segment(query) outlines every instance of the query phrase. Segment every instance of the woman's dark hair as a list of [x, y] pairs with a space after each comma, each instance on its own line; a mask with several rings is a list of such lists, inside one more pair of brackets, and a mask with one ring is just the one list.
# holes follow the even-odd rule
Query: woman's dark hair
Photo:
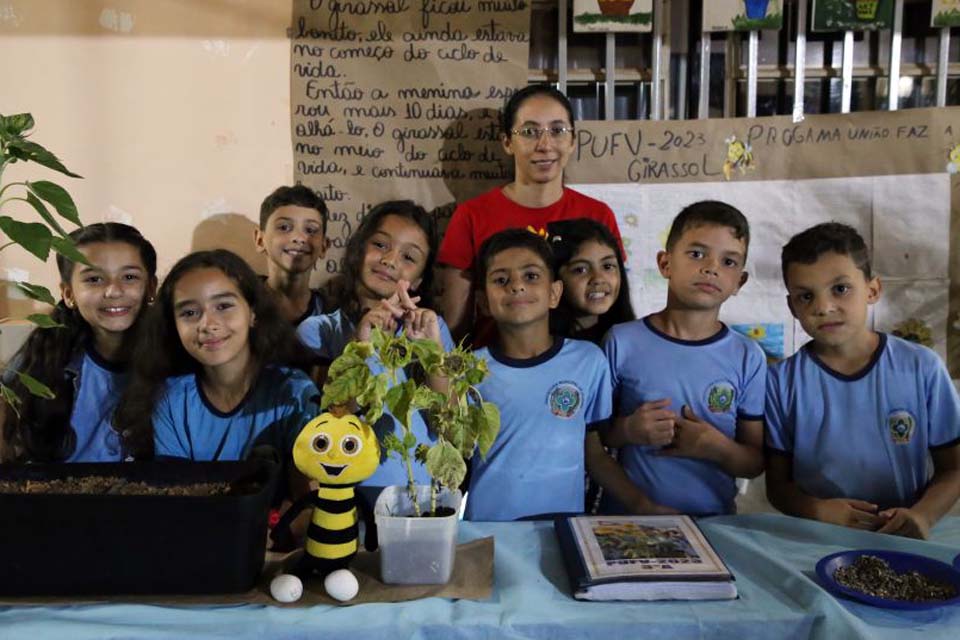
[[378, 230], [383, 219], [387, 216], [392, 215], [407, 219], [417, 225], [425, 234], [428, 244], [427, 258], [421, 277], [421, 281], [414, 294], [420, 296], [419, 307], [433, 308], [432, 288], [433, 270], [438, 244], [435, 222], [430, 214], [422, 207], [409, 200], [383, 202], [370, 209], [348, 241], [345, 249], [344, 272], [334, 285], [334, 296], [340, 308], [355, 322], [359, 320], [360, 312], [356, 291], [360, 282], [362, 267], [366, 252], [366, 245], [371, 236]]
[[[21, 400], [19, 416], [7, 405], [2, 437], [9, 450], [15, 452], [15, 457], [24, 461], [47, 462], [65, 460], [75, 449], [75, 435], [70, 424], [74, 398], [74, 379], [64, 371], [87, 342], [92, 340], [92, 330], [77, 308], [68, 308], [62, 300], [56, 304], [50, 316], [63, 327], [48, 329], [35, 329], [14, 357], [5, 376], [5, 382]], [[125, 243], [137, 249], [150, 283], [154, 282], [156, 271], [156, 253], [153, 246], [132, 226], [114, 222], [87, 225], [68, 234], [78, 248], [97, 243]], [[23, 372], [47, 385], [56, 396], [52, 400], [33, 396], [13, 371]], [[69, 286], [76, 263], [58, 253], [56, 259], [61, 283]], [[142, 304], [138, 318], [123, 338], [131, 346], [149, 305]], [[126, 345], [120, 353], [130, 353]]]
[[540, 235], [528, 229], [518, 228], [509, 228], [494, 234], [485, 240], [478, 251], [476, 262], [475, 282], [478, 288], [484, 288], [488, 269], [495, 256], [509, 249], [520, 248], [528, 249], [540, 257], [549, 271], [552, 279], [556, 279], [556, 264], [553, 252], [546, 240]]
[[576, 125], [571, 104], [566, 95], [549, 85], [529, 85], [511, 94], [501, 112], [501, 130], [503, 135], [509, 136], [515, 125], [516, 114], [524, 102], [529, 98], [542, 95], [553, 99], [562, 105], [566, 112], [571, 126]]
[[[632, 320], [636, 317], [630, 301], [629, 287], [625, 265], [619, 243], [607, 226], [597, 221], [585, 218], [574, 219], [551, 222], [547, 225], [550, 245], [553, 251], [556, 266], [558, 271], [574, 257], [584, 243], [594, 241], [613, 250], [617, 260], [620, 277], [620, 286], [618, 296], [608, 311], [599, 317], [596, 325], [589, 330], [591, 336], [602, 337], [611, 326]], [[551, 311], [551, 332], [556, 335], [575, 338], [580, 337], [576, 323], [576, 317], [580, 312], [569, 303], [565, 292], [557, 309]]]
[[272, 295], [249, 265], [241, 258], [230, 251], [219, 249], [192, 253], [177, 262], [163, 281], [154, 304], [145, 318], [133, 356], [132, 378], [121, 399], [114, 416], [114, 426], [123, 435], [125, 447], [138, 458], [151, 457], [153, 449], [152, 418], [155, 406], [167, 378], [201, 371], [202, 367], [186, 350], [180, 339], [175, 323], [174, 290], [181, 278], [196, 269], [217, 269], [234, 282], [255, 316], [255, 323], [248, 336], [254, 365], [259, 369], [269, 364], [294, 365], [301, 364], [293, 331], [278, 309]]

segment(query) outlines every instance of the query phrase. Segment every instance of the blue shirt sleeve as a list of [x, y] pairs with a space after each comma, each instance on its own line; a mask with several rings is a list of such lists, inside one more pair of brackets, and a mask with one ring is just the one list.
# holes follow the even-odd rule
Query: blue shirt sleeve
[[155, 456], [181, 458], [188, 459], [192, 458], [191, 448], [185, 431], [186, 427], [186, 416], [174, 416], [172, 397], [176, 395], [168, 382], [163, 393], [156, 406], [152, 418], [154, 437]]
[[766, 357], [759, 345], [750, 342], [746, 360], [746, 370], [744, 374], [744, 386], [742, 390], [742, 400], [737, 409], [737, 418], [744, 420], [763, 420], [764, 414], [767, 370]]
[[319, 399], [320, 394], [312, 380], [298, 369], [291, 373], [283, 392], [292, 398], [290, 412], [283, 418], [283, 431], [282, 435], [284, 452], [288, 454], [292, 453], [294, 443], [302, 428], [312, 419], [320, 414]]
[[765, 429], [765, 443], [768, 448], [783, 452], [792, 452], [793, 448], [794, 425], [790, 423], [784, 408], [786, 399], [781, 392], [779, 381], [784, 372], [783, 368], [772, 367], [767, 373], [766, 380], [766, 393], [764, 413]]
[[455, 344], [449, 329], [443, 318], [438, 316], [438, 324], [440, 333], [441, 341], [445, 351], [450, 352], [455, 346]]
[[617, 358], [617, 343], [614, 328], [611, 328], [605, 336], [602, 342], [602, 348], [607, 361], [609, 376], [609, 382], [611, 389], [611, 399], [612, 407], [618, 406], [618, 401], [620, 382]]
[[337, 345], [343, 340], [337, 340], [339, 325], [334, 319], [332, 314], [322, 314], [309, 317], [298, 326], [296, 332], [298, 340], [318, 357], [326, 359], [332, 359], [338, 356]]
[[606, 360], [595, 346], [589, 353], [596, 356], [592, 359], [594, 372], [591, 393], [585, 408], [585, 417], [588, 424], [608, 419], [612, 412], [612, 399], [613, 391], [610, 370]]
[[925, 363], [925, 377], [929, 422], [928, 442], [931, 448], [947, 447], [958, 444], [960, 437], [960, 400], [955, 387], [944, 364], [936, 354], [929, 352], [929, 358]]

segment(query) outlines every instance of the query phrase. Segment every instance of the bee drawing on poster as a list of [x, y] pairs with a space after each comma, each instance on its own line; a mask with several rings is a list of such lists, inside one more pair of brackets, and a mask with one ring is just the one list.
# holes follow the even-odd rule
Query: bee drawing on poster
[[653, 0], [574, 0], [573, 7], [573, 26], [575, 32], [651, 32], [653, 23]]
[[814, 31], [870, 30], [889, 29], [892, 25], [894, 0], [814, 0], [813, 5], [811, 23]]
[[957, 26], [960, 26], [960, 0], [933, 0], [932, 4], [931, 19], [932, 26], [937, 28]]
[[703, 12], [703, 31], [709, 32], [718, 31], [735, 31], [780, 30], [783, 24], [782, 0], [713, 0], [704, 3]]
[[736, 171], [741, 175], [745, 175], [748, 170], [755, 170], [755, 162], [751, 145], [745, 141], [741, 140], [735, 135], [731, 135], [724, 140], [726, 147], [726, 155], [722, 166], [722, 170], [725, 180], [729, 181]]
[[946, 166], [946, 171], [950, 174], [957, 174], [960, 170], [960, 144], [955, 144], [949, 151], [947, 155], [948, 159]]

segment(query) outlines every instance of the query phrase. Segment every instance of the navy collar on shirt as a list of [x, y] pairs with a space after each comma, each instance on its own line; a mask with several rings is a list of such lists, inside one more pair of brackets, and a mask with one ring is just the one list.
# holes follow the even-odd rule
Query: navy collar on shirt
[[[86, 353], [96, 365], [112, 373], [121, 373], [127, 371], [127, 364], [120, 362], [112, 362], [105, 359], [102, 355], [98, 353], [94, 345], [92, 336], [86, 343], [84, 347]], [[73, 372], [78, 374], [78, 371]]]
[[860, 370], [853, 374], [849, 375], [841, 373], [831, 368], [820, 359], [813, 351], [811, 347], [812, 341], [805, 344], [803, 348], [809, 356], [820, 368], [833, 377], [842, 381], [851, 382], [861, 379], [869, 374], [876, 365], [883, 353], [887, 342], [887, 335], [881, 332], [877, 332], [879, 336], [879, 343], [869, 362]]
[[642, 320], [645, 326], [657, 336], [673, 343], [688, 346], [704, 346], [718, 341], [725, 337], [729, 331], [728, 327], [721, 322], [721, 329], [713, 335], [707, 338], [699, 340], [686, 340], [667, 335], [656, 328], [651, 321], [652, 315], [647, 315]]
[[490, 355], [497, 361], [504, 365], [516, 368], [528, 368], [536, 366], [549, 360], [557, 354], [561, 349], [564, 343], [564, 338], [555, 335], [553, 344], [545, 351], [537, 356], [526, 359], [519, 359], [508, 357], [496, 346], [492, 345], [488, 347]]
[[200, 371], [194, 374], [197, 391], [200, 398], [206, 408], [217, 417], [226, 418], [236, 415], [246, 404], [254, 392], [258, 384], [262, 370], [254, 379], [249, 389], [239, 403], [231, 410], [227, 412], [223, 412], [213, 405], [206, 395], [203, 389], [200, 378]]

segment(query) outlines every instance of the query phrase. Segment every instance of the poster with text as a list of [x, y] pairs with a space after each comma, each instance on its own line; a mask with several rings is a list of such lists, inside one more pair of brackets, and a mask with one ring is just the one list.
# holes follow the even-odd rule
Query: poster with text
[[573, 28], [575, 32], [651, 32], [653, 24], [653, 0], [573, 0]]
[[663, 308], [668, 288], [657, 267], [656, 255], [663, 247], [672, 220], [685, 206], [701, 200], [722, 200], [742, 210], [751, 226], [746, 285], [722, 305], [720, 318], [735, 330], [758, 342], [771, 362], [791, 355], [809, 339], [788, 310], [780, 263], [781, 248], [795, 234], [818, 223], [836, 221], [852, 226], [861, 233], [872, 255], [873, 270], [885, 285], [880, 301], [870, 309], [869, 326], [929, 346], [946, 359], [955, 378], [960, 376], [960, 248], [950, 242], [951, 226], [960, 223], [960, 107], [809, 116], [800, 124], [787, 117], [660, 122], [579, 122], [575, 150], [566, 173], [569, 186], [607, 203], [616, 215], [626, 248], [629, 288], [634, 309], [639, 317]]
[[782, 0], [716, 0], [703, 3], [703, 32], [726, 31], [779, 30], [783, 25]]
[[894, 0], [813, 0], [812, 26], [814, 31], [872, 30], [892, 28]]
[[931, 23], [933, 27], [947, 27], [960, 26], [960, 0], [932, 0]]
[[291, 99], [295, 178], [322, 195], [330, 210], [327, 234], [332, 244], [323, 263], [324, 280], [343, 272], [344, 246], [371, 207], [386, 201], [410, 199], [430, 211], [442, 231], [456, 204], [512, 179], [513, 165], [500, 143], [499, 110], [514, 91], [527, 84], [530, 8], [524, 0], [484, 0], [474, 3], [411, 3], [405, 0], [384, 0], [341, 3], [318, 0], [296, 0], [291, 38]]

